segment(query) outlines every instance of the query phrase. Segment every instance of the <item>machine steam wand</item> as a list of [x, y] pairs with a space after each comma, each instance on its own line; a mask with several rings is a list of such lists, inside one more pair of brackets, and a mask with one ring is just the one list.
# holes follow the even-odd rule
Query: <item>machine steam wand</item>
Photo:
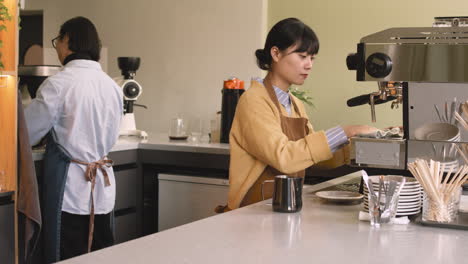
[[347, 101], [347, 105], [350, 107], [361, 105], [368, 103], [371, 108], [371, 116], [372, 122], [376, 122], [376, 118], [375, 105], [385, 103], [389, 101], [394, 100], [391, 105], [391, 109], [398, 108], [403, 101], [402, 87], [403, 87], [402, 83], [394, 82], [378, 82], [379, 91], [371, 93], [352, 98]]

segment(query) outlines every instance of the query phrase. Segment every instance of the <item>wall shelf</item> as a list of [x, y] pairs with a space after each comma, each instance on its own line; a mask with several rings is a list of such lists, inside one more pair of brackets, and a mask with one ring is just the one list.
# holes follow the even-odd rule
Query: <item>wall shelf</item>
[[0, 69], [0, 78], [5, 77], [12, 76], [16, 76], [17, 72], [15, 71], [1, 71]]

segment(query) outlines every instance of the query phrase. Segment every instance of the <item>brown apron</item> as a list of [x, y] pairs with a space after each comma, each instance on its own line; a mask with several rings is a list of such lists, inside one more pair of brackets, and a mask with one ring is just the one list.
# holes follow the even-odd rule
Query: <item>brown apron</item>
[[18, 130], [18, 136], [17, 140], [18, 148], [18, 158], [17, 162], [18, 170], [18, 191], [17, 196], [18, 226], [18, 237], [19, 263], [33, 263], [32, 259], [34, 251], [39, 240], [39, 235], [42, 225], [42, 219], [39, 198], [39, 194], [38, 181], [36, 175], [31, 146], [29, 140], [28, 131], [20, 94], [18, 100], [17, 106], [18, 110], [17, 122]]
[[[281, 108], [278, 100], [271, 83], [267, 78], [264, 79], [264, 85], [271, 99], [275, 104], [279, 112], [280, 112], [281, 126], [283, 133], [287, 136], [290, 141], [296, 141], [305, 137], [309, 131], [307, 126], [308, 122], [307, 118], [300, 117], [296, 118], [284, 116], [281, 113]], [[268, 165], [247, 193], [241, 202], [240, 207], [246, 206], [263, 200], [262, 193], [262, 183], [267, 180], [272, 180], [277, 175], [283, 175], [285, 174]], [[269, 182], [264, 184], [264, 199], [268, 199], [272, 197], [274, 184]], [[219, 206], [214, 210], [219, 213], [232, 210], [226, 206]], [[302, 170], [288, 176], [297, 177], [305, 177], [305, 170]], [[299, 110], [293, 99], [291, 101], [295, 112], [299, 114]]]
[[93, 196], [96, 180], [97, 169], [100, 169], [102, 173], [104, 178], [105, 186], [110, 186], [110, 181], [107, 173], [105, 170], [104, 166], [111, 167], [113, 163], [112, 160], [104, 158], [98, 161], [89, 163], [77, 160], [71, 160], [71, 162], [87, 166], [86, 168], [85, 175], [86, 180], [91, 182], [91, 207], [89, 224], [88, 243], [88, 252], [91, 252], [91, 248], [93, 239], [94, 227], [94, 219], [95, 215], [94, 210], [94, 194]]

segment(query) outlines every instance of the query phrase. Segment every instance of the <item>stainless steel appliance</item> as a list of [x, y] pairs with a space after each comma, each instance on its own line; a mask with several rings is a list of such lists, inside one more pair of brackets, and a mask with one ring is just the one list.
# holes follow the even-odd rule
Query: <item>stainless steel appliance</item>
[[[397, 169], [407, 169], [406, 164], [417, 157], [427, 157], [431, 158], [436, 155], [436, 149], [443, 148], [444, 152], [454, 151], [454, 145], [466, 144], [468, 140], [468, 133], [460, 127], [461, 134], [459, 142], [451, 142], [447, 148], [444, 140], [421, 140], [415, 138], [415, 130], [425, 124], [441, 122], [438, 115], [442, 112], [449, 118], [445, 122], [458, 125], [453, 118], [453, 109], [458, 110], [459, 104], [454, 102], [455, 97], [457, 102], [465, 102], [468, 98], [468, 29], [457, 25], [464, 25], [466, 18], [451, 18], [435, 18], [441, 23], [433, 23], [438, 27], [424, 27], [392, 28], [363, 37], [357, 47], [357, 52], [348, 56], [346, 60], [348, 69], [356, 71], [356, 80], [361, 81], [372, 81], [377, 83], [378, 91], [350, 99], [347, 105], [352, 106], [367, 104], [371, 106], [371, 120], [376, 121], [375, 105], [387, 102], [392, 102], [389, 108], [395, 109], [402, 105], [403, 125], [404, 134], [402, 138], [385, 138], [381, 139], [353, 138], [352, 143], [351, 165], [366, 167]], [[455, 155], [461, 166], [464, 162], [456, 153]]]
[[214, 207], [225, 203], [228, 195], [229, 179], [208, 178], [208, 177], [183, 175], [165, 174], [158, 174], [158, 181], [159, 188], [158, 195], [158, 231], [161, 231], [215, 215]]
[[46, 78], [55, 74], [61, 70], [61, 66], [55, 65], [19, 65], [18, 68], [19, 83], [18, 87], [22, 94], [23, 104], [27, 104], [32, 99], [36, 97], [36, 93], [39, 87]]

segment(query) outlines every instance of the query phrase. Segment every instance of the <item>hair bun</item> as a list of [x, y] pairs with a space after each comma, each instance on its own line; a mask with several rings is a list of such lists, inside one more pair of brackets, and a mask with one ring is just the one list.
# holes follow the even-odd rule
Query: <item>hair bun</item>
[[268, 55], [270, 54], [264, 51], [266, 50], [262, 49], [258, 49], [255, 51], [255, 55], [257, 59], [257, 63], [260, 69], [265, 70], [269, 70], [271, 62], [271, 56]]

